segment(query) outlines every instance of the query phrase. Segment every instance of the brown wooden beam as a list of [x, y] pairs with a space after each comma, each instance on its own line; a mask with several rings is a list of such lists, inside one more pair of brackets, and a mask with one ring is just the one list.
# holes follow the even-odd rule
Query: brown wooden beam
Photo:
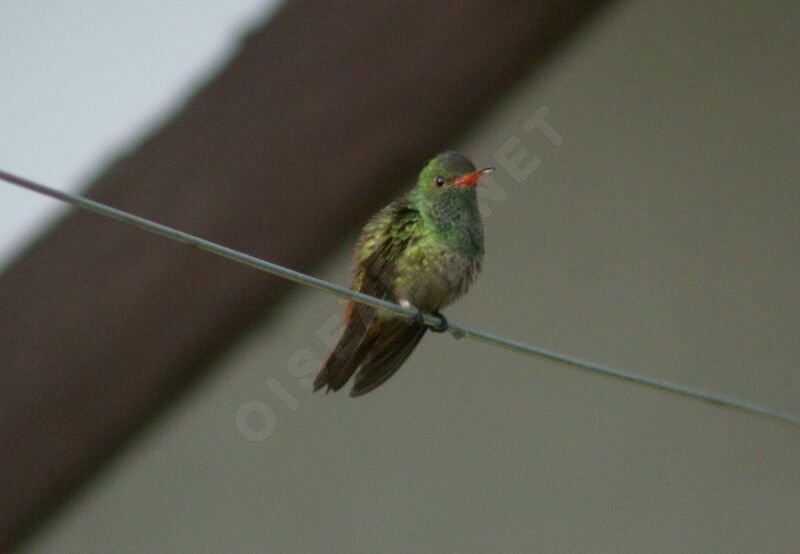
[[[235, 58], [206, 84], [166, 124], [101, 172], [86, 192], [92, 198], [264, 258], [307, 272], [412, 176], [421, 163], [454, 139], [601, 2], [596, 0], [507, 2], [427, 3], [337, 2], [305, 0], [288, 3], [269, 24], [248, 34]], [[52, 228], [0, 278], [0, 550], [14, 542], [141, 426], [147, 418], [205, 369], [230, 341], [265, 313], [288, 288], [287, 283], [195, 250], [85, 213], [71, 213]]]

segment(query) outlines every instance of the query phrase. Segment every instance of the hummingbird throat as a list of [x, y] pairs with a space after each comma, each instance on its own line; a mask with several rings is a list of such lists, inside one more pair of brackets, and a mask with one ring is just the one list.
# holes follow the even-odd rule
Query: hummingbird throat
[[417, 208], [421, 213], [430, 233], [441, 242], [470, 256], [483, 254], [483, 236], [482, 225], [478, 208], [476, 189], [472, 187], [461, 187], [449, 190], [432, 198], [416, 198]]

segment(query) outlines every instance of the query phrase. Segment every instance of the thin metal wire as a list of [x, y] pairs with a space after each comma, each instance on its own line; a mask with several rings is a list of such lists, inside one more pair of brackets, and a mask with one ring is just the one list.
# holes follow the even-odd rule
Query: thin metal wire
[[[23, 188], [86, 210], [195, 247], [208, 252], [315, 289], [348, 299], [410, 319], [417, 318], [417, 310], [364, 294], [255, 257], [80, 196], [60, 191], [0, 170], [0, 179]], [[556, 352], [455, 323], [449, 322], [449, 330], [457, 337], [467, 337], [512, 351], [531, 356], [537, 356], [560, 362], [585, 371], [602, 375], [682, 396], [800, 426], [800, 416], [689, 386], [650, 377]], [[426, 325], [435, 327], [441, 321], [431, 314], [423, 314]]]

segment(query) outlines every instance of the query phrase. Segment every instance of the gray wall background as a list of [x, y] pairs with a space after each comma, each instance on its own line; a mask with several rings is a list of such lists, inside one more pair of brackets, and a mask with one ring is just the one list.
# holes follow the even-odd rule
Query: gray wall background
[[[400, 372], [381, 389], [361, 399], [311, 394], [305, 386], [327, 353], [343, 306], [316, 291], [300, 290], [271, 319], [233, 348], [213, 373], [116, 460], [27, 545], [28, 552], [257, 551], [356, 551], [757, 552], [790, 552], [800, 541], [800, 433], [786, 426], [586, 374], [450, 336], [428, 336]], [[453, 319], [565, 352], [800, 413], [799, 169], [800, 5], [793, 2], [652, 2], [619, 3], [506, 99], [457, 145], [479, 164], [496, 164], [495, 178], [484, 186], [488, 252], [483, 273], [470, 294], [447, 313]], [[347, 283], [351, 236], [318, 273], [326, 279]], [[539, 110], [563, 141], [524, 126]], [[256, 405], [245, 425], [236, 418]]]

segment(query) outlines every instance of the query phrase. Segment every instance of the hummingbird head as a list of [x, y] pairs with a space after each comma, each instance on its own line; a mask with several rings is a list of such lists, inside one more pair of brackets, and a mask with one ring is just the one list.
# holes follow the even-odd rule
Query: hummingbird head
[[461, 154], [449, 150], [433, 158], [421, 171], [416, 187], [411, 194], [411, 198], [424, 218], [441, 237], [457, 247], [470, 252], [482, 252], [482, 228], [478, 206], [476, 185], [479, 178], [492, 170], [492, 168], [477, 170], [472, 162]]
[[438, 155], [427, 164], [420, 174], [417, 184], [417, 188], [425, 199], [432, 200], [445, 196], [458, 195], [475, 195], [475, 187], [479, 178], [493, 170], [493, 168], [476, 169], [475, 165], [467, 158], [458, 152], [447, 151]]

